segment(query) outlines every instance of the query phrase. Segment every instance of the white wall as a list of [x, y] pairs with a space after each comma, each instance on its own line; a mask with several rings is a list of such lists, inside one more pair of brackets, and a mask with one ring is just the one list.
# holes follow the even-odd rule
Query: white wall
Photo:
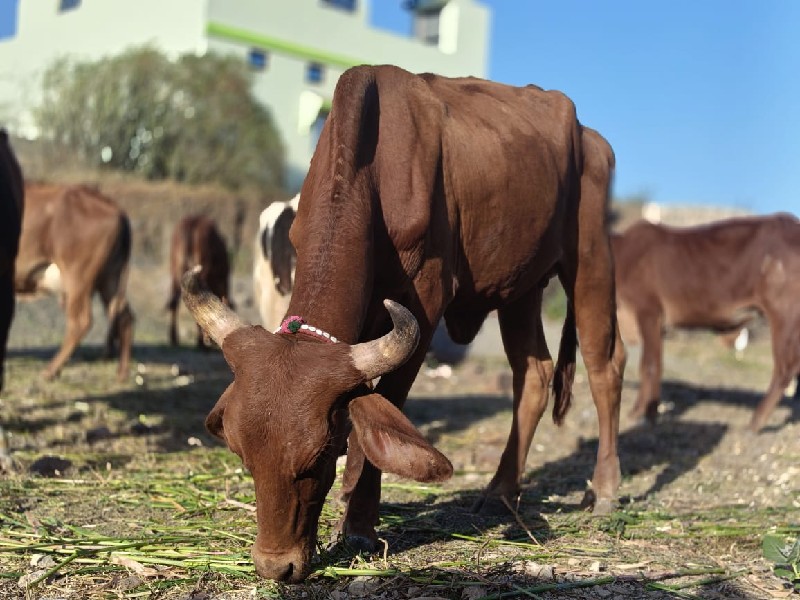
[[[310, 91], [329, 103], [337, 80], [346, 67], [357, 64], [395, 64], [413, 72], [433, 72], [453, 76], [486, 76], [490, 11], [474, 0], [451, 0], [452, 13], [459, 22], [448, 38], [448, 53], [409, 37], [399, 35], [369, 26], [370, 0], [357, 0], [357, 11], [351, 12], [326, 5], [319, 0], [108, 0], [82, 0], [76, 9], [59, 13], [59, 0], [19, 0], [17, 34], [12, 38], [0, 41], [0, 123], [22, 135], [36, 136], [28, 110], [39, 103], [42, 74], [55, 58], [66, 54], [78, 59], [95, 59], [119, 53], [133, 46], [150, 44], [171, 55], [211, 50], [236, 53], [246, 60], [250, 47], [258, 47], [269, 52], [269, 67], [254, 76], [254, 94], [269, 107], [280, 130], [286, 150], [288, 184], [291, 192], [299, 188], [314, 150], [311, 132], [298, 130], [300, 96]], [[311, 60], [325, 64], [326, 76], [320, 84], [305, 81], [306, 64]]]

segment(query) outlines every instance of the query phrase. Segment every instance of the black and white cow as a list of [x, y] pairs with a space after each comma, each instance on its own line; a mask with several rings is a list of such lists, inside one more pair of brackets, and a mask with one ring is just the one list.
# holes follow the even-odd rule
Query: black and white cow
[[259, 220], [259, 230], [255, 244], [253, 282], [255, 299], [263, 326], [271, 331], [279, 326], [287, 310], [292, 290], [296, 256], [294, 248], [289, 239], [289, 230], [295, 218], [299, 194], [290, 200], [283, 202], [274, 202], [262, 211]]

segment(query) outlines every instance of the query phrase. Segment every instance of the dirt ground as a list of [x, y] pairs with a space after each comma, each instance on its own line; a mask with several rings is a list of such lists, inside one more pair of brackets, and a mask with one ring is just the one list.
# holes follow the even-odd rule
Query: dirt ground
[[[20, 305], [12, 330], [0, 415], [18, 471], [0, 476], [0, 598], [170, 598], [191, 599], [277, 597], [296, 598], [445, 598], [471, 600], [479, 598], [655, 598], [761, 599], [790, 597], [789, 581], [776, 576], [761, 550], [766, 533], [793, 539], [800, 533], [800, 403], [785, 398], [763, 433], [751, 436], [744, 429], [769, 380], [771, 361], [767, 335], [756, 335], [740, 361], [711, 334], [672, 334], [665, 344], [664, 412], [655, 427], [634, 423], [624, 416], [635, 400], [639, 349], [630, 348], [623, 399], [620, 451], [623, 474], [618, 512], [596, 519], [578, 508], [592, 470], [597, 446], [596, 416], [584, 374], [579, 368], [573, 406], [562, 428], [544, 418], [531, 448], [523, 494], [516, 515], [476, 516], [468, 510], [494, 472], [507, 437], [511, 415], [510, 376], [492, 321], [464, 362], [450, 369], [431, 363], [419, 375], [405, 410], [417, 426], [454, 464], [456, 475], [442, 486], [424, 486], [385, 476], [380, 535], [386, 542], [386, 554], [362, 556], [342, 548], [322, 549], [318, 568], [304, 585], [284, 586], [256, 580], [246, 555], [255, 533], [253, 486], [234, 456], [214, 442], [203, 428], [204, 417], [232, 377], [218, 352], [195, 352], [193, 323], [183, 311], [181, 349], [166, 346], [167, 271], [133, 269], [129, 295], [138, 319], [131, 381], [115, 383], [113, 362], [99, 358], [106, 323], [98, 308], [92, 332], [56, 382], [43, 382], [37, 376], [63, 335], [63, 318], [53, 298]], [[247, 276], [238, 276], [233, 293], [243, 315], [255, 321]], [[340, 512], [334, 488], [321, 522], [322, 542]], [[187, 558], [200, 547], [217, 557], [201, 566]], [[171, 553], [135, 541], [158, 534]], [[100, 551], [101, 543], [140, 548], [140, 553]], [[547, 323], [551, 349], [556, 350], [559, 323]], [[229, 568], [212, 566], [229, 559]]]

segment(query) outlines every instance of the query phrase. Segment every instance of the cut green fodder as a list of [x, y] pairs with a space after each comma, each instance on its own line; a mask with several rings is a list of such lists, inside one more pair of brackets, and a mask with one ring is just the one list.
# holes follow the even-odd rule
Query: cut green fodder
[[777, 576], [789, 581], [794, 590], [800, 592], [800, 530], [795, 528], [793, 537], [775, 533], [764, 536], [762, 544], [762, 551], [765, 559], [774, 565], [773, 569]]

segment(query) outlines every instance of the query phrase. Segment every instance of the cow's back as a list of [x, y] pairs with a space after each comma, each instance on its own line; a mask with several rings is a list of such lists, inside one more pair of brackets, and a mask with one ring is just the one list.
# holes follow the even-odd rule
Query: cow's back
[[[447, 310], [448, 329], [460, 343], [469, 342], [487, 313], [536, 286], [555, 273], [565, 247], [574, 241], [582, 164], [581, 129], [572, 102], [561, 93], [533, 87], [519, 88], [468, 78], [452, 79], [431, 75], [415, 75], [398, 68], [385, 66], [352, 68], [341, 76], [335, 90], [332, 113], [324, 128], [303, 187], [303, 197], [291, 235], [298, 254], [297, 280], [290, 310], [297, 301], [312, 318], [316, 311], [354, 311], [368, 315], [382, 311], [379, 299], [397, 296], [424, 279], [429, 313], [436, 320]], [[361, 247], [361, 253], [343, 258], [336, 254], [324, 264], [319, 263], [335, 237], [312, 235], [317, 223], [324, 222], [337, 231], [336, 245]], [[338, 307], [326, 293], [343, 274], [357, 273], [358, 277], [347, 276]], [[330, 324], [344, 340], [370, 334], [353, 330], [353, 323]], [[379, 218], [350, 223], [351, 215], [367, 215], [379, 210]], [[458, 332], [452, 326], [456, 314], [464, 316]], [[364, 306], [347, 306], [344, 297], [357, 299]]]
[[635, 310], [649, 309], [663, 312], [665, 324], [683, 327], [706, 327], [723, 330], [736, 325], [747, 308], [759, 308], [762, 302], [762, 290], [773, 259], [784, 255], [786, 244], [784, 240], [796, 227], [796, 220], [786, 215], [778, 216], [736, 218], [690, 228], [676, 228], [644, 222], [635, 224], [622, 234], [612, 237], [612, 244], [616, 265], [617, 295], [623, 308], [631, 307]]
[[[422, 140], [419, 147], [438, 149], [438, 156], [416, 156], [432, 180], [441, 170], [442, 192], [432, 194], [433, 202], [442, 204], [429, 210], [428, 232], [451, 232], [441, 240], [428, 240], [430, 255], [446, 255], [459, 288], [454, 302], [488, 309], [495, 308], [513, 294], [536, 283], [546, 276], [562, 255], [561, 241], [567, 208], [576, 207], [581, 156], [580, 128], [573, 103], [561, 93], [530, 86], [522, 88], [471, 78], [446, 78], [428, 74], [417, 76], [389, 73], [390, 83], [402, 91], [380, 94], [380, 118], [388, 120], [394, 113], [401, 123], [405, 110], [412, 110], [411, 120], [419, 120], [421, 129], [426, 122], [418, 114], [425, 114], [431, 127], [424, 133], [439, 138]], [[405, 218], [398, 208], [408, 201], [403, 198], [385, 197], [387, 186], [381, 185], [381, 199], [391, 231], [393, 214]], [[380, 168], [388, 172], [396, 163], [395, 155], [380, 157], [380, 142], [378, 148]], [[405, 195], [414, 182], [398, 192]]]
[[85, 186], [64, 186], [48, 184], [31, 184], [26, 186], [26, 204], [19, 255], [17, 260], [18, 280], [34, 270], [53, 262], [62, 272], [67, 265], [77, 271], [108, 260], [127, 218], [117, 204], [96, 190]]

